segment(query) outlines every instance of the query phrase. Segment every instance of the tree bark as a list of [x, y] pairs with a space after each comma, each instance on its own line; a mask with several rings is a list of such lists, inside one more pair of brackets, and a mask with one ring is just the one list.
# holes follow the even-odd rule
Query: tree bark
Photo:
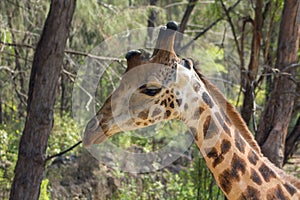
[[183, 38], [183, 35], [186, 29], [187, 25], [187, 23], [192, 12], [198, 0], [189, 0], [189, 2], [187, 6], [184, 14], [182, 18], [178, 32], [182, 34], [176, 34], [175, 47], [175, 49], [180, 49], [181, 47], [181, 42]]
[[285, 0], [280, 28], [277, 52], [276, 68], [278, 69], [279, 73], [275, 75], [272, 90], [267, 104], [260, 120], [258, 131], [256, 135], [256, 139], [262, 148], [262, 152], [278, 167], [282, 167], [284, 156], [284, 149], [286, 137], [294, 105], [294, 101], [296, 92], [296, 84], [294, 80], [296, 73], [296, 68], [290, 66], [298, 62], [298, 55], [300, 31], [300, 1], [296, 0]]
[[[150, 14], [148, 18], [148, 19], [147, 23], [148, 22], [147, 26], [148, 28], [152, 28], [157, 26], [157, 19], [158, 11], [155, 11], [153, 8], [150, 12]], [[153, 36], [153, 29], [148, 29], [148, 35], [150, 42], [152, 42]], [[152, 6], [156, 6], [158, 1], [159, 0], [150, 0], [150, 5]]]
[[53, 124], [53, 117], [55, 97], [55, 93], [63, 59], [65, 47], [73, 14], [75, 9], [76, 0], [51, 0], [50, 10], [47, 17], [41, 37], [36, 49], [33, 62], [30, 79], [27, 106], [27, 114], [26, 121], [19, 147], [18, 159], [15, 170], [15, 174], [10, 195], [10, 200], [29, 199], [38, 199], [41, 184], [45, 167], [46, 154], [46, 150], [49, 136], [51, 132]]
[[0, 123], [1, 125], [3, 120], [2, 107], [2, 100], [0, 95]]
[[241, 114], [243, 118], [247, 125], [249, 125], [251, 118], [252, 115], [254, 111], [254, 103], [255, 95], [254, 97], [255, 82], [257, 75], [259, 67], [259, 64], [260, 52], [262, 35], [263, 19], [262, 11], [263, 7], [263, 1], [261, 0], [256, 0], [255, 9], [255, 15], [253, 33], [252, 39], [251, 54], [250, 61], [248, 66], [248, 70], [249, 71], [241, 73], [243, 74], [242, 80], [244, 81], [244, 96], [243, 105], [241, 110]]
[[287, 137], [285, 145], [284, 163], [282, 164], [286, 164], [288, 160], [288, 159], [295, 151], [298, 144], [300, 140], [300, 117], [298, 117], [297, 121], [293, 129]]
[[62, 72], [60, 76], [61, 78], [60, 82], [61, 92], [60, 107], [60, 117], [63, 117], [65, 106], [65, 97], [66, 89], [65, 80], [64, 76], [65, 76]]

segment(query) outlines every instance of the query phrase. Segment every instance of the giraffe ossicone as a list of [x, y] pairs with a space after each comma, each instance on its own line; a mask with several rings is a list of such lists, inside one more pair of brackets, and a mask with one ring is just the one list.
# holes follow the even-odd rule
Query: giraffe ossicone
[[174, 22], [169, 22], [166, 28], [162, 28], [159, 34], [156, 47], [151, 58], [147, 60], [143, 59], [139, 51], [130, 51], [127, 55], [127, 69], [122, 78], [120, 85], [110, 96], [95, 116], [86, 127], [82, 143], [87, 146], [101, 142], [112, 135], [122, 131], [139, 129], [166, 120], [177, 119], [183, 121], [191, 131], [208, 167], [214, 176], [217, 183], [228, 199], [300, 199], [300, 181], [288, 175], [280, 169], [276, 167], [262, 155], [260, 149], [253, 136], [237, 112], [216, 87], [207, 80], [193, 64], [191, 60], [178, 58], [174, 50], [175, 31], [176, 27]]

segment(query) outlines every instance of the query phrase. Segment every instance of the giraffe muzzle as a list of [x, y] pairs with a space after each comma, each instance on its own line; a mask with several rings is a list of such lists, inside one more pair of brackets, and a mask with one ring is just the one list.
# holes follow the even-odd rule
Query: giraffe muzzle
[[99, 121], [101, 121], [101, 119], [99, 120], [95, 115], [95, 117], [91, 119], [88, 123], [84, 132], [83, 139], [82, 141], [84, 146], [87, 147], [88, 147], [93, 144], [98, 144], [103, 142], [108, 138], [105, 133], [101, 126], [100, 125]]

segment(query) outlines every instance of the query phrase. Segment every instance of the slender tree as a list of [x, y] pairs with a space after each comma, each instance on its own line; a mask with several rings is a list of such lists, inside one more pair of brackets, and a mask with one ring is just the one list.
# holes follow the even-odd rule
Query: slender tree
[[247, 70], [242, 70], [241, 75], [242, 73], [242, 78], [243, 82], [242, 85], [244, 89], [244, 96], [243, 105], [241, 110], [241, 114], [246, 123], [249, 124], [254, 107], [254, 96], [255, 82], [259, 68], [259, 63], [261, 44], [262, 37], [263, 17], [262, 11], [263, 9], [263, 0], [256, 0], [255, 5], [255, 16], [253, 22], [253, 30], [252, 37], [251, 52], [249, 65]]
[[284, 158], [285, 144], [288, 128], [291, 119], [296, 93], [296, 86], [295, 78], [297, 70], [296, 66], [298, 62], [299, 39], [300, 35], [300, 0], [285, 0], [280, 28], [277, 52], [276, 69], [277, 72], [274, 77], [272, 91], [261, 118], [258, 128], [258, 132], [256, 135], [256, 139], [262, 148], [263, 153], [274, 163], [279, 167], [282, 167]]
[[50, 10], [47, 17], [41, 37], [36, 49], [32, 66], [29, 86], [27, 106], [27, 114], [26, 121], [19, 147], [18, 159], [15, 170], [15, 174], [10, 195], [10, 200], [29, 199], [38, 199], [40, 189], [40, 185], [42, 181], [45, 168], [46, 154], [46, 150], [49, 136], [51, 132], [53, 124], [53, 114], [55, 98], [55, 93], [63, 59], [65, 46], [77, 0], [51, 0]]

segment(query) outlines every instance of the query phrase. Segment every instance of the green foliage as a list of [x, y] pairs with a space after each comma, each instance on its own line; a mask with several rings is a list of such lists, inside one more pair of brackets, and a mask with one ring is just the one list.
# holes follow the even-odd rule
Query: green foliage
[[[114, 195], [112, 199], [136, 199], [136, 198], [144, 200], [149, 199], [195, 199], [208, 200], [213, 199], [217, 200], [225, 199], [221, 191], [215, 183], [213, 178], [206, 165], [204, 160], [195, 155], [194, 162], [188, 162], [182, 165], [179, 172], [170, 171], [171, 168], [163, 169], [154, 173], [132, 175], [124, 172], [116, 171], [114, 175], [120, 182], [117, 192]], [[192, 149], [198, 155], [198, 147], [194, 145]]]
[[42, 182], [40, 189], [40, 193], [39, 200], [49, 200], [51, 199], [50, 194], [47, 190], [48, 188], [49, 181], [48, 179], [44, 179]]
[[55, 114], [54, 119], [54, 124], [51, 135], [50, 136], [48, 144], [48, 149], [47, 151], [48, 155], [52, 155], [60, 152], [68, 148], [76, 143], [81, 140], [80, 134], [82, 134], [77, 131], [79, 130], [76, 123], [73, 118], [67, 115], [63, 116], [63, 118], [62, 119], [59, 115]]
[[[5, 11], [0, 13], [0, 38], [3, 43], [18, 44], [22, 46], [5, 46], [0, 43], [0, 67], [5, 66], [11, 70], [0, 69], [0, 105], [2, 109], [3, 122], [0, 126], [0, 191], [8, 191], [13, 177], [13, 172], [17, 157], [19, 141], [23, 130], [26, 113], [26, 101], [21, 102], [22, 96], [26, 100], [31, 67], [33, 59], [34, 48], [38, 42], [49, 7], [49, 1], [32, 0], [30, 1], [18, 0], [0, 1], [0, 10]], [[156, 25], [164, 24], [169, 20], [181, 21], [187, 5], [188, 1], [173, 0], [159, 1], [156, 6], [149, 6], [149, 1], [125, 0], [78, 0], [75, 14], [73, 18], [67, 49], [85, 52], [89, 52], [106, 39], [111, 37], [115, 34], [137, 28], [146, 27], [149, 14], [154, 11], [158, 13]], [[118, 187], [113, 193], [113, 199], [222, 199], [223, 196], [216, 185], [203, 159], [198, 157], [198, 149], [194, 144], [192, 148], [194, 155], [193, 161], [179, 161], [180, 171], [173, 171], [169, 168], [160, 170], [154, 173], [134, 175], [109, 169], [103, 173], [113, 172], [112, 179], [121, 181]], [[235, 105], [240, 91], [239, 83], [240, 69], [239, 60], [230, 26], [226, 21], [220, 1], [198, 1], [189, 19], [185, 33], [192, 38], [217, 19], [224, 16], [224, 19], [206, 33], [186, 56], [199, 61], [201, 70], [205, 76], [228, 80], [233, 84], [229, 86], [224, 84], [226, 90], [229, 94], [229, 101]], [[71, 74], [61, 76], [60, 83], [65, 83], [64, 104], [59, 101], [62, 96], [62, 85], [58, 85], [57, 99], [55, 107], [54, 126], [48, 143], [47, 154], [52, 155], [66, 149], [81, 140], [78, 124], [71, 118], [71, 110], [73, 81], [76, 75], [78, 68], [86, 58], [82, 56], [67, 53], [62, 68]], [[151, 138], [143, 137], [143, 130], [115, 135], [111, 140], [116, 144], [125, 149], [129, 149], [133, 146], [140, 147], [146, 152], [160, 149], [164, 145], [170, 142], [175, 137], [181, 138], [176, 133], [179, 128], [184, 133], [187, 128], [178, 122], [162, 124], [152, 130], [155, 136]], [[82, 171], [86, 172], [85, 176], [94, 177], [94, 172], [88, 162], [82, 162], [77, 170], [74, 166], [65, 165], [49, 170], [52, 177], [48, 177], [42, 182], [40, 199], [46, 200], [51, 198], [49, 191], [55, 184], [65, 186], [66, 180], [76, 182], [83, 178]], [[107, 70], [104, 77], [100, 81], [96, 96], [96, 109], [100, 108], [104, 101], [117, 86], [121, 75], [125, 71], [124, 63], [114, 62], [109, 65], [111, 70]], [[271, 6], [266, 14], [263, 31], [264, 39], [268, 36], [268, 31], [272, 33], [270, 52], [270, 57], [276, 57], [276, 45], [283, 4], [284, 0], [268, 1]], [[241, 1], [234, 11], [230, 13], [238, 39], [241, 39], [241, 28], [243, 20], [249, 16], [254, 19], [253, 1]], [[247, 23], [244, 33], [244, 49], [245, 67], [248, 63], [251, 49], [252, 27], [251, 23]], [[256, 90], [256, 103], [260, 106], [265, 105], [265, 95], [264, 84], [262, 87]], [[67, 154], [83, 155], [83, 148], [77, 148]], [[271, 27], [269, 23], [273, 13], [275, 23], [272, 30], [267, 30]], [[223, 1], [228, 8], [234, 4], [235, 0]], [[300, 114], [295, 113], [291, 125], [295, 123]], [[237, 107], [242, 105], [243, 95], [241, 94]], [[141, 38], [131, 38], [132, 43], [139, 42]], [[24, 77], [24, 82], [21, 87], [21, 77]], [[16, 69], [19, 62], [21, 69]], [[261, 113], [257, 112], [257, 120]], [[263, 48], [266, 42], [262, 40]]]
[[21, 122], [17, 120], [15, 120], [8, 124], [4, 124], [0, 125], [0, 194], [3, 193], [7, 192], [8, 193], [13, 179], [15, 164], [17, 160], [19, 141], [21, 135], [21, 131], [23, 128], [23, 122]]

